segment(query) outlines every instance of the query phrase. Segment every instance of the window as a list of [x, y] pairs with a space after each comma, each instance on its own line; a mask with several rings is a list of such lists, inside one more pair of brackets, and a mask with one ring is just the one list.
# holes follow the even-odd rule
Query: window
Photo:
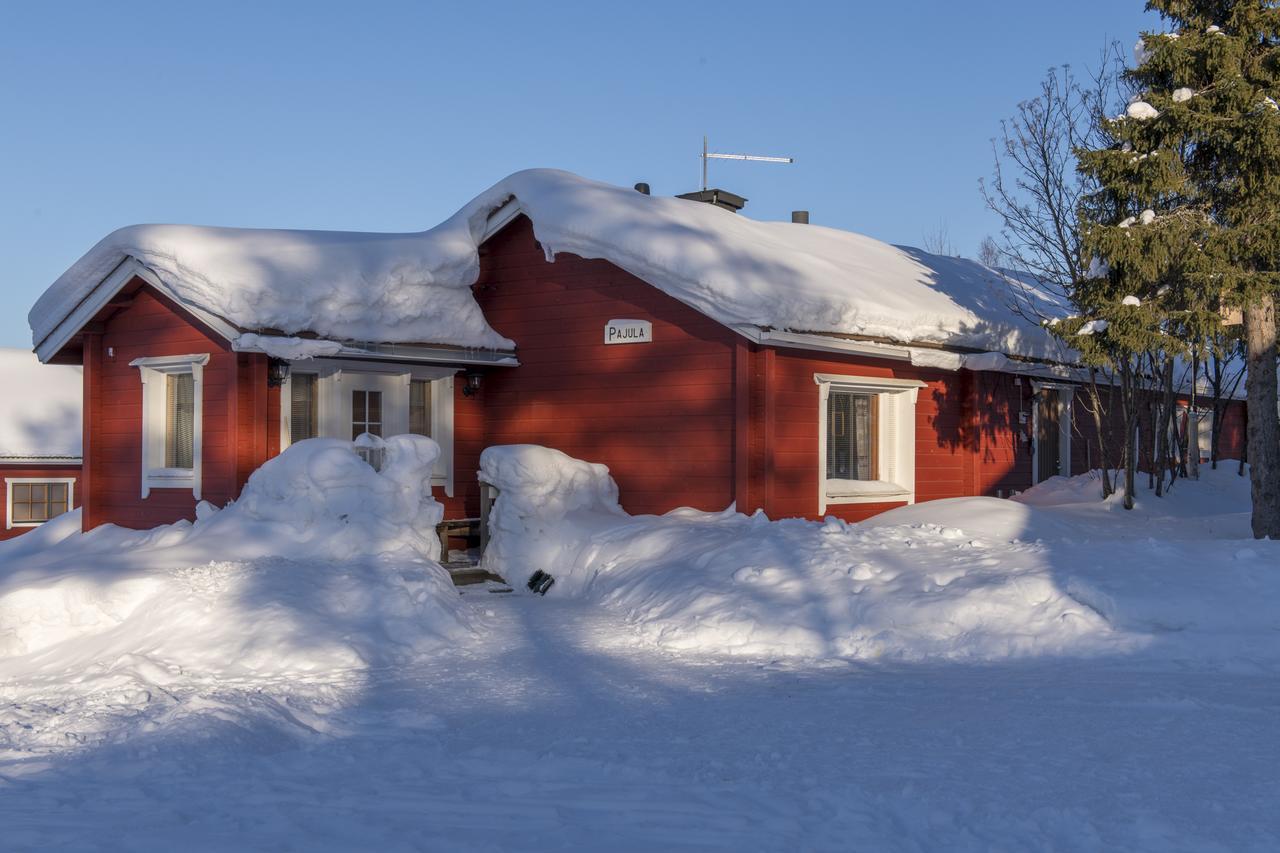
[[455, 369], [430, 366], [377, 365], [338, 359], [318, 359], [297, 364], [298, 372], [292, 372], [281, 389], [279, 431], [281, 448], [313, 436], [354, 440], [366, 431], [383, 438], [404, 434], [419, 434], [432, 438], [442, 449], [432, 472], [432, 483], [443, 488], [446, 495], [453, 496], [454, 483], [453, 441]]
[[6, 512], [6, 528], [37, 526], [66, 512], [72, 508], [73, 500], [74, 478], [62, 478], [47, 480], [32, 478], [7, 478], [6, 483], [7, 489]]
[[318, 436], [318, 421], [317, 374], [295, 373], [289, 377], [290, 400], [289, 441], [293, 443]]
[[193, 467], [194, 409], [194, 376], [190, 373], [175, 373], [166, 375], [165, 463], [167, 469], [189, 469]]
[[824, 512], [830, 504], [915, 502], [915, 407], [918, 390], [925, 383], [915, 380], [815, 374], [815, 381], [819, 387], [819, 512]]
[[410, 384], [410, 396], [409, 407], [410, 425], [409, 432], [414, 434], [432, 437], [432, 396], [431, 382], [423, 380], [412, 380]]
[[878, 479], [879, 467], [877, 453], [878, 395], [832, 390], [828, 398], [827, 437], [827, 479], [873, 481]]
[[382, 436], [382, 391], [352, 390], [352, 440], [367, 432], [375, 436]]
[[142, 498], [147, 499], [152, 488], [171, 488], [190, 489], [194, 497], [199, 501], [201, 486], [203, 368], [209, 360], [209, 354], [140, 358], [131, 362], [131, 366], [138, 368], [143, 387], [141, 485]]

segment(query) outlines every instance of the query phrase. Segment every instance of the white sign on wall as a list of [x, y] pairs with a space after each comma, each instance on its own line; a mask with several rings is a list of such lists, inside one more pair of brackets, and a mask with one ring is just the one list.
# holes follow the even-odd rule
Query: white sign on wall
[[651, 343], [653, 339], [651, 322], [644, 320], [622, 319], [609, 320], [604, 329], [604, 344], [628, 344]]

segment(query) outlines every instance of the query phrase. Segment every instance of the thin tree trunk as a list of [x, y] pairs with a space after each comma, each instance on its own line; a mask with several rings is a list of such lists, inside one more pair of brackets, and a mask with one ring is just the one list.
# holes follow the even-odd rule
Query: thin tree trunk
[[1156, 497], [1162, 497], [1165, 490], [1164, 486], [1166, 477], [1170, 472], [1170, 443], [1169, 439], [1174, 400], [1173, 387], [1174, 360], [1171, 354], [1165, 353], [1162, 358], [1160, 379], [1162, 388], [1162, 395], [1157, 404], [1155, 421], [1153, 425], [1153, 440], [1155, 455], [1154, 463], [1155, 487]]
[[1196, 413], [1196, 387], [1199, 383], [1199, 352], [1198, 348], [1192, 351], [1192, 390], [1187, 405], [1187, 433], [1183, 438], [1183, 476], [1199, 480], [1199, 417]]
[[1100, 396], [1097, 386], [1097, 369], [1090, 367], [1090, 383], [1088, 387], [1090, 402], [1091, 413], [1098, 441], [1102, 479], [1102, 496], [1105, 501], [1114, 491], [1111, 482], [1107, 449], [1107, 443], [1103, 426], [1102, 405]]
[[1138, 426], [1136, 422], [1138, 406], [1136, 394], [1133, 362], [1127, 356], [1121, 363], [1123, 421], [1125, 434], [1124, 439], [1124, 462], [1125, 472], [1123, 505], [1125, 509], [1132, 510], [1135, 505], [1137, 462]]
[[[1223, 372], [1221, 359], [1215, 354], [1213, 361], [1213, 375], [1211, 379], [1212, 406], [1211, 419], [1211, 431], [1210, 448], [1211, 468], [1216, 470], [1219, 457], [1219, 438], [1223, 414], [1222, 403], [1222, 392]], [[1206, 364], [1206, 375], [1208, 375], [1208, 368]]]
[[1252, 505], [1252, 528], [1255, 538], [1271, 538], [1280, 541], [1280, 414], [1277, 407], [1277, 329], [1274, 297], [1268, 295], [1245, 308], [1247, 355], [1247, 454], [1250, 466]]

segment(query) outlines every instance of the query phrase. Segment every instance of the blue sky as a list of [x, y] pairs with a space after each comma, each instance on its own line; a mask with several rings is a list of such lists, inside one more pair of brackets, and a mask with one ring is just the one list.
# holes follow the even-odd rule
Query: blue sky
[[1139, 0], [1017, 0], [848, 3], [412, 3], [15, 3], [0, 5], [0, 345], [29, 346], [26, 311], [46, 286], [95, 242], [118, 226], [140, 222], [396, 231], [428, 229], [499, 178], [524, 167], [550, 166], [625, 185], [646, 179], [660, 195], [697, 189], [701, 136], [708, 133], [714, 150], [794, 156], [795, 165], [712, 163], [711, 182], [750, 198], [747, 213], [761, 219], [787, 218], [791, 209], [810, 209], [814, 221], [913, 245], [945, 222], [957, 251], [973, 255], [982, 236], [999, 228], [978, 197], [977, 180], [990, 172], [990, 139], [1018, 101], [1032, 95], [1043, 72], [1052, 64], [1090, 65], [1109, 38], [1131, 45], [1141, 27], [1158, 28]]

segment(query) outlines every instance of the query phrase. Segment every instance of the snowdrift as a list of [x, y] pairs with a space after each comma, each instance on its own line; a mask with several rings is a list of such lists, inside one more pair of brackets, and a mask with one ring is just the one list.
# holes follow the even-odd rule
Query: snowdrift
[[599, 602], [624, 614], [641, 635], [667, 648], [771, 657], [989, 660], [1044, 655], [1150, 654], [1182, 661], [1274, 668], [1280, 661], [1280, 619], [1271, 603], [1280, 598], [1280, 543], [1248, 539], [1249, 482], [1229, 463], [1195, 481], [1179, 481], [1163, 500], [1143, 491], [1133, 512], [1101, 499], [1097, 474], [1050, 480], [1014, 501], [982, 498], [940, 500], [896, 509], [859, 524], [768, 519], [762, 514], [710, 513], [681, 509], [659, 516], [630, 516], [619, 507], [617, 487], [605, 469], [538, 446], [492, 447], [481, 456], [482, 477], [502, 490], [492, 515], [488, 566], [519, 587], [537, 569], [557, 578], [551, 594]]
[[832, 519], [819, 523], [796, 520], [771, 521], [761, 514], [707, 513], [682, 508], [662, 516], [628, 516], [618, 505], [617, 488], [605, 469], [538, 446], [489, 447], [481, 457], [482, 478], [501, 489], [491, 517], [491, 543], [485, 559], [488, 567], [519, 586], [539, 568], [556, 576], [553, 593], [595, 600], [625, 613], [641, 635], [667, 648], [730, 654], [804, 658], [991, 659], [1044, 654], [1083, 654], [1134, 646], [1138, 641], [1115, 631], [1095, 609], [1071, 596], [1025, 544], [1021, 553], [992, 551], [997, 541], [940, 525], [860, 527]]
[[[400, 436], [386, 440], [383, 470], [375, 471], [355, 454], [351, 443], [325, 439], [301, 441], [253, 473], [240, 499], [221, 510], [202, 504], [196, 520], [139, 532], [108, 526], [81, 535], [73, 515], [0, 547], [0, 708], [0, 747], [8, 737], [27, 744], [72, 729], [88, 740], [99, 731], [128, 731], [105, 720], [124, 714], [151, 721], [207, 712], [210, 694], [249, 690], [261, 701], [300, 709], [322, 697], [326, 702], [358, 692], [368, 669], [420, 657], [470, 634], [449, 575], [435, 562], [440, 547], [433, 530], [443, 511], [430, 495], [428, 478], [439, 448], [426, 437]], [[25, 723], [22, 708], [51, 702], [66, 706], [62, 717], [34, 716], [53, 728], [45, 731]], [[245, 703], [221, 704], [223, 714]], [[301, 709], [285, 715], [296, 723]]]

